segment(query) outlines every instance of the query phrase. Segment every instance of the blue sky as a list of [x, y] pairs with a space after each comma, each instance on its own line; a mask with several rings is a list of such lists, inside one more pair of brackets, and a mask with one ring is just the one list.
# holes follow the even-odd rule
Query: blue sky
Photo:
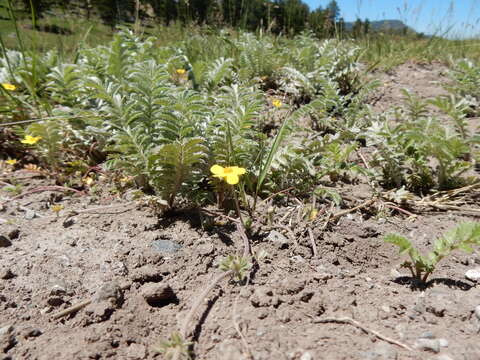
[[[337, 0], [341, 10], [341, 15], [348, 21], [353, 21], [358, 18], [374, 20], [393, 19], [397, 19], [401, 20], [418, 31], [430, 34], [443, 34], [448, 30], [448, 37], [471, 37], [480, 35], [480, 0]], [[309, 5], [312, 10], [320, 6], [325, 7], [329, 0], [302, 0]]]

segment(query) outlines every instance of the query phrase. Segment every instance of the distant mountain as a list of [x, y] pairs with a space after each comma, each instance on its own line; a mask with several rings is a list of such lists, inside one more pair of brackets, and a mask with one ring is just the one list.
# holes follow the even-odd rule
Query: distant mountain
[[[405, 24], [400, 20], [379, 20], [377, 21], [370, 21], [371, 27], [372, 30], [378, 31], [387, 30], [400, 31], [406, 28], [411, 31], [414, 32], [414, 30]], [[353, 27], [354, 23], [355, 22], [346, 22], [345, 24], [345, 28], [347, 31], [351, 31]]]

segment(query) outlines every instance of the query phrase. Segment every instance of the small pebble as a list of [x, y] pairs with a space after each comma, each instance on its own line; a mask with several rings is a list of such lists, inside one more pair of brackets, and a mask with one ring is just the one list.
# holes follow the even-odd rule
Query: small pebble
[[438, 339], [438, 340], [441, 347], [448, 347], [449, 343], [448, 340], [444, 339], [445, 338], [442, 338]]
[[208, 244], [204, 244], [199, 246], [197, 249], [200, 255], [206, 256], [211, 254], [214, 252], [214, 248], [213, 244], [209, 243]]
[[283, 249], [288, 248], [289, 244], [289, 240], [282, 234], [278, 231], [272, 230], [267, 237], [267, 240], [275, 244], [278, 249]]
[[36, 215], [35, 211], [28, 209], [30, 210], [27, 210], [24, 216], [25, 219], [27, 220], [31, 220], [35, 218], [36, 216]]
[[105, 301], [109, 303], [118, 307], [122, 304], [124, 299], [123, 296], [123, 292], [121, 288], [117, 282], [113, 281], [103, 284], [96, 292], [93, 298], [95, 303], [99, 303]]
[[471, 269], [466, 272], [465, 275], [466, 278], [472, 281], [474, 281], [476, 282], [480, 280], [480, 268], [474, 268], [476, 269]]
[[305, 352], [305, 354], [304, 352], [300, 358], [300, 360], [313, 360], [313, 357], [310, 352]]
[[382, 311], [387, 312], [385, 313], [390, 313], [390, 311], [391, 311], [389, 306], [385, 305], [381, 306]]
[[437, 353], [440, 352], [440, 344], [439, 340], [435, 339], [429, 339], [421, 338], [416, 341], [414, 348], [421, 350], [430, 351]]
[[256, 332], [256, 336], [260, 337], [264, 335], [266, 333], [265, 329], [261, 328], [258, 328]]
[[181, 249], [181, 245], [173, 241], [160, 239], [162, 240], [156, 240], [152, 242], [152, 245], [153, 249], [161, 253], [174, 253], [180, 250]]
[[66, 293], [66, 289], [60, 285], [56, 284], [57, 285], [52, 286], [50, 293], [50, 295], [56, 295], [58, 296], [67, 294]]

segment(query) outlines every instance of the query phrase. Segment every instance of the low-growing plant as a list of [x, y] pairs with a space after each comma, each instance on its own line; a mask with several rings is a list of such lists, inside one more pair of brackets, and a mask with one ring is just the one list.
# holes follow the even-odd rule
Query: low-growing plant
[[243, 256], [236, 256], [230, 255], [222, 261], [219, 268], [223, 271], [232, 271], [233, 277], [238, 281], [242, 281], [246, 278], [248, 270], [252, 267], [252, 265], [247, 257]]
[[[28, 146], [46, 168], [72, 175], [71, 162], [80, 161], [92, 166], [104, 162], [104, 168], [131, 178], [146, 192], [154, 193], [170, 207], [175, 207], [183, 199], [197, 205], [213, 200], [215, 190], [208, 183], [208, 170], [213, 163], [227, 167], [234, 165], [248, 169], [240, 184], [242, 205], [254, 210], [247, 200], [249, 194], [256, 198], [270, 195], [295, 184], [298, 194], [307, 197], [319, 184], [320, 178], [326, 175], [334, 179], [346, 179], [355, 168], [348, 158], [355, 146], [351, 143], [364, 129], [365, 98], [371, 88], [360, 76], [358, 60], [359, 50], [349, 41], [320, 41], [307, 32], [295, 39], [243, 33], [234, 36], [225, 32], [204, 37], [194, 36], [171, 46], [158, 47], [154, 38], [142, 38], [124, 27], [113, 36], [111, 43], [93, 48], [80, 47], [74, 57], [68, 60], [53, 51], [43, 55], [5, 51], [0, 59], [0, 73], [4, 82], [15, 84], [15, 91], [4, 90], [1, 96], [8, 99], [7, 112], [10, 117], [20, 105], [39, 120], [22, 127], [17, 134], [42, 138], [36, 143]], [[338, 146], [318, 147], [313, 138], [328, 133], [339, 133]], [[273, 126], [267, 131], [263, 125], [264, 120]]]
[[182, 359], [191, 359], [189, 347], [192, 343], [187, 341], [178, 333], [172, 333], [169, 340], [162, 341], [160, 344], [153, 346], [153, 350], [163, 355], [167, 359], [175, 359], [173, 358]]
[[480, 111], [480, 66], [476, 63], [468, 59], [461, 59], [455, 63], [450, 72], [450, 76], [455, 82], [446, 88], [455, 96], [464, 100], [469, 106], [469, 113], [473, 115], [478, 115]]
[[441, 237], [435, 240], [433, 250], [426, 255], [422, 255], [420, 251], [415, 248], [410, 240], [403, 236], [396, 234], [389, 234], [384, 237], [384, 241], [398, 246], [400, 254], [404, 254], [408, 255], [410, 259], [404, 262], [402, 266], [408, 268], [415, 279], [420, 282], [425, 283], [440, 261], [447, 256], [453, 251], [457, 249], [462, 250], [469, 253], [473, 252], [473, 246], [480, 246], [480, 223], [467, 222], [459, 225], [446, 233]]
[[439, 119], [433, 116], [429, 116], [426, 110], [426, 104], [411, 94], [407, 93], [407, 110], [397, 110], [391, 115], [395, 117], [396, 123], [388, 116], [380, 116], [378, 120], [373, 122], [367, 132], [367, 143], [375, 147], [371, 164], [375, 167], [379, 182], [388, 188], [405, 186], [408, 190], [418, 193], [424, 193], [436, 188], [442, 190], [451, 189], [457, 187], [466, 181], [460, 176], [473, 166], [472, 162], [467, 161], [473, 151], [473, 145], [478, 141], [474, 135], [468, 133], [458, 112], [445, 104], [445, 100], [439, 99], [430, 102], [442, 108], [448, 110], [452, 117], [450, 123], [445, 124]]

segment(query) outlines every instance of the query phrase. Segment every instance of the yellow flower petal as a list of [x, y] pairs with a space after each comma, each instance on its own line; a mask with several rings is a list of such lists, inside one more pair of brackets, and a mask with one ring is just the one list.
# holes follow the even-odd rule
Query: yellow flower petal
[[282, 106], [282, 102], [280, 100], [276, 99], [275, 98], [272, 102], [272, 104], [273, 106], [278, 108]]
[[186, 73], [186, 70], [184, 69], [177, 69], [176, 72], [177, 74], [182, 75]]
[[210, 169], [210, 170], [213, 174], [213, 176], [226, 181], [228, 184], [233, 185], [238, 183], [239, 181], [239, 176], [245, 174], [246, 170], [243, 168], [236, 166], [227, 167], [223, 167], [219, 165], [213, 165]]
[[222, 166], [218, 165], [213, 165], [210, 169], [211, 172], [216, 175], [220, 175], [224, 173], [224, 168]]
[[87, 177], [82, 180], [86, 185], [90, 186], [92, 185], [94, 181], [93, 178], [89, 177]]
[[225, 175], [225, 179], [228, 184], [233, 185], [237, 184], [239, 181], [239, 176], [237, 174], [233, 174], [234, 173], [230, 174], [229, 173], [226, 177]]
[[12, 84], [6, 83], [2, 83], [1, 85], [5, 90], [12, 91], [16, 90], [16, 86]]
[[51, 210], [56, 213], [58, 213], [65, 208], [64, 207], [64, 206], [60, 204], [56, 204], [51, 207]]
[[237, 167], [239, 166], [234, 166], [233, 168], [232, 166], [232, 171], [237, 175], [242, 175], [246, 173], [246, 169], [245, 168]]
[[9, 159], [5, 161], [7, 164], [11, 165], [15, 165], [17, 162], [17, 160], [15, 159]]
[[37, 143], [38, 141], [42, 139], [42, 137], [40, 136], [34, 137], [30, 135], [26, 135], [24, 139], [20, 141], [22, 142], [20, 143], [32, 145]]

